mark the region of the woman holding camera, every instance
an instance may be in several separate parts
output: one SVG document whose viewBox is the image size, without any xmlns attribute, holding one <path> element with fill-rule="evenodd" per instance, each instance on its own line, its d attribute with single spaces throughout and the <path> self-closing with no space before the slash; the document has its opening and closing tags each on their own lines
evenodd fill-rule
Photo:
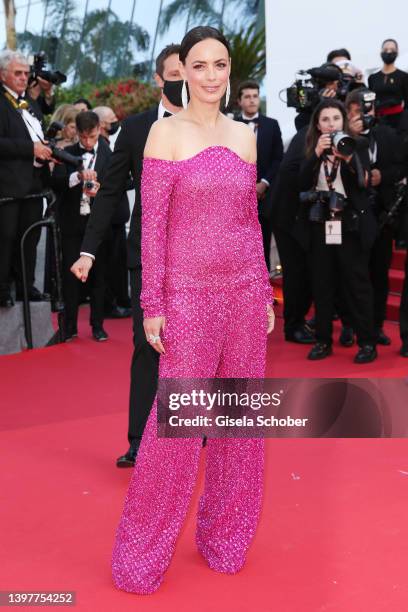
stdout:
<svg viewBox="0 0 408 612">
<path fill-rule="evenodd" d="M 366 186 L 368 179 L 369 161 L 367 151 L 343 132 L 347 127 L 346 111 L 342 103 L 335 100 L 325 100 L 318 105 L 313 113 L 306 139 L 305 159 L 302 164 L 300 174 L 301 198 L 304 203 L 307 221 L 305 227 L 310 245 L 313 282 L 313 289 L 316 312 L 316 344 L 307 357 L 312 360 L 322 359 L 332 354 L 332 320 L 336 295 L 338 288 L 352 319 L 360 348 L 354 360 L 357 363 L 369 363 L 377 357 L 373 321 L 373 299 L 368 267 L 370 248 L 376 236 L 376 224 L 369 205 Z"/>
</svg>

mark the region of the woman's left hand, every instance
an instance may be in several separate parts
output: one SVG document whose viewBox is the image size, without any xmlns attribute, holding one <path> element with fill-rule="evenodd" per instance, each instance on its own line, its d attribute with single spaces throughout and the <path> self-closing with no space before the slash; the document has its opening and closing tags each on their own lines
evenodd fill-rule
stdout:
<svg viewBox="0 0 408 612">
<path fill-rule="evenodd" d="M 275 316 L 272 304 L 268 304 L 267 307 L 267 322 L 268 320 L 267 334 L 271 333 L 273 331 L 275 323 Z"/>
</svg>

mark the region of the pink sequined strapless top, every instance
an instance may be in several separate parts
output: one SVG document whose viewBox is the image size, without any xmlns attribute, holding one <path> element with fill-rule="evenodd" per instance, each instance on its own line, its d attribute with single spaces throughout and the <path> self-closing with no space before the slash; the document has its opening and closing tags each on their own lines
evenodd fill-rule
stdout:
<svg viewBox="0 0 408 612">
<path fill-rule="evenodd" d="M 142 287 L 141 302 L 145 317 L 166 315 L 166 293 L 192 289 L 238 290 L 240 286 L 256 281 L 264 284 L 266 303 L 272 303 L 272 292 L 264 258 L 261 231 L 258 219 L 256 189 L 256 165 L 245 161 L 229 148 L 222 146 L 210 146 L 187 160 L 173 161 L 150 158 L 144 159 L 141 188 L 142 208 Z"/>
</svg>

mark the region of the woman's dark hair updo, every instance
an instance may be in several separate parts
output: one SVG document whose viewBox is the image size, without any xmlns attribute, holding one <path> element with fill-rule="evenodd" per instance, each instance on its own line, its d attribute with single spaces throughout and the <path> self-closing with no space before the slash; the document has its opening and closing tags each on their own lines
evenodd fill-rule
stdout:
<svg viewBox="0 0 408 612">
<path fill-rule="evenodd" d="M 188 31 L 185 35 L 180 46 L 179 57 L 180 61 L 184 64 L 187 56 L 192 47 L 203 40 L 209 39 L 213 39 L 218 41 L 226 47 L 229 57 L 230 55 L 230 45 L 225 37 L 218 29 L 208 26 L 197 26 Z"/>
</svg>

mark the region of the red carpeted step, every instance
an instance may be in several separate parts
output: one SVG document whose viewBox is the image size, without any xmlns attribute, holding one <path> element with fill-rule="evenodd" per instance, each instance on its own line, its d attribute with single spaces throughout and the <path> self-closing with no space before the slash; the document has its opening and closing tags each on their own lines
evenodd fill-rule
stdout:
<svg viewBox="0 0 408 612">
<path fill-rule="evenodd" d="M 394 250 L 391 265 L 391 269 L 404 270 L 405 266 L 405 260 L 407 251 L 405 250 Z"/>
<path fill-rule="evenodd" d="M 390 291 L 393 293 L 401 294 L 403 286 L 404 278 L 405 275 L 403 270 L 391 269 L 389 273 Z"/>
<path fill-rule="evenodd" d="M 387 305 L 386 318 L 390 321 L 399 321 L 399 309 L 400 305 L 401 297 L 400 295 L 391 294 L 388 296 Z"/>
</svg>

